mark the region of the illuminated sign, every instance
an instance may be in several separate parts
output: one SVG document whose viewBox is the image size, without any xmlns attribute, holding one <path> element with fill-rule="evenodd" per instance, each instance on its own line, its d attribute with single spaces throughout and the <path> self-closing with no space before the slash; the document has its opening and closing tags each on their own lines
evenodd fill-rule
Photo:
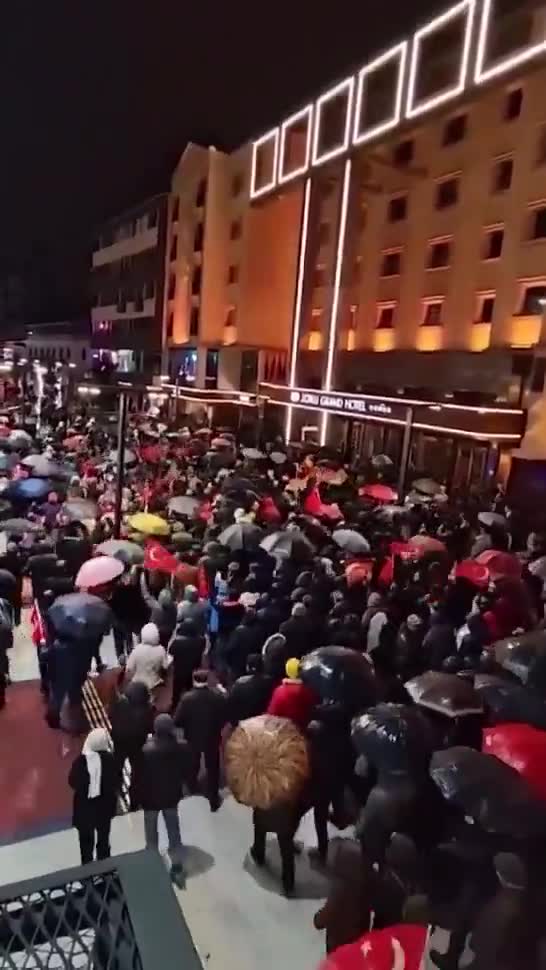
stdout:
<svg viewBox="0 0 546 970">
<path fill-rule="evenodd" d="M 393 406 L 382 401 L 369 400 L 359 396 L 350 396 L 333 393 L 317 392 L 305 390 L 300 391 L 296 390 L 290 393 L 290 404 L 302 407 L 309 407 L 344 412 L 349 415 L 390 417 L 393 413 Z"/>
</svg>

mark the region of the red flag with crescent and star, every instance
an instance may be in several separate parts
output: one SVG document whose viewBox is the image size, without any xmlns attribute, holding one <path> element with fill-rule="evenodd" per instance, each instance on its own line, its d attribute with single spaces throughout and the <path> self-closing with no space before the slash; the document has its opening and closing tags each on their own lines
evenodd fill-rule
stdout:
<svg viewBox="0 0 546 970">
<path fill-rule="evenodd" d="M 149 570 L 156 570 L 170 574 L 175 574 L 180 564 L 179 560 L 167 550 L 158 542 L 150 539 L 146 544 L 145 548 L 144 567 Z"/>
</svg>

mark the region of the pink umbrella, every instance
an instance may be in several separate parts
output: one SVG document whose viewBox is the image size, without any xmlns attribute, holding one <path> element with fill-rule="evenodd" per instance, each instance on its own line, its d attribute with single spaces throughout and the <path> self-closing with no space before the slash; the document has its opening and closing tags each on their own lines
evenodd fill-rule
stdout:
<svg viewBox="0 0 546 970">
<path fill-rule="evenodd" d="M 419 534 L 410 539 L 410 543 L 421 548 L 425 553 L 438 552 L 445 552 L 446 548 L 445 544 L 436 538 L 426 535 Z"/>
<path fill-rule="evenodd" d="M 392 503 L 398 501 L 398 494 L 395 489 L 388 485 L 380 483 L 375 483 L 362 486 L 359 490 L 359 495 L 363 497 L 368 497 L 380 503 Z"/>
<path fill-rule="evenodd" d="M 75 583 L 77 588 L 89 590 L 109 583 L 120 576 L 124 570 L 124 564 L 117 559 L 109 556 L 99 556 L 85 562 L 81 567 L 77 575 Z"/>
</svg>

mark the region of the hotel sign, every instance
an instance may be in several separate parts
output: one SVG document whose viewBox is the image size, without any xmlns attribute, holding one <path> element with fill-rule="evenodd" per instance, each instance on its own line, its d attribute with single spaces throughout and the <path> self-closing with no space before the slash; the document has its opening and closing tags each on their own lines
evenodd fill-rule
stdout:
<svg viewBox="0 0 546 970">
<path fill-rule="evenodd" d="M 388 418 L 393 416 L 393 409 L 397 407 L 384 402 L 366 399 L 360 396 L 351 396 L 332 393 L 294 390 L 290 394 L 290 403 L 296 406 L 318 408 L 330 411 L 346 412 L 348 416 L 371 416 Z"/>
</svg>

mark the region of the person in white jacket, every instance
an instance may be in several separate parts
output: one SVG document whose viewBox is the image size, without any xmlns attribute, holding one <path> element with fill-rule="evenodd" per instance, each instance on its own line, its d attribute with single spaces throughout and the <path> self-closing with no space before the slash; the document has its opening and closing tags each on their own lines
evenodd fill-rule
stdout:
<svg viewBox="0 0 546 970">
<path fill-rule="evenodd" d="M 165 649 L 160 643 L 160 635 L 157 626 L 153 623 L 148 623 L 141 629 L 140 641 L 129 656 L 126 668 L 127 679 L 144 683 L 151 692 L 162 683 L 168 664 L 168 657 Z"/>
</svg>

